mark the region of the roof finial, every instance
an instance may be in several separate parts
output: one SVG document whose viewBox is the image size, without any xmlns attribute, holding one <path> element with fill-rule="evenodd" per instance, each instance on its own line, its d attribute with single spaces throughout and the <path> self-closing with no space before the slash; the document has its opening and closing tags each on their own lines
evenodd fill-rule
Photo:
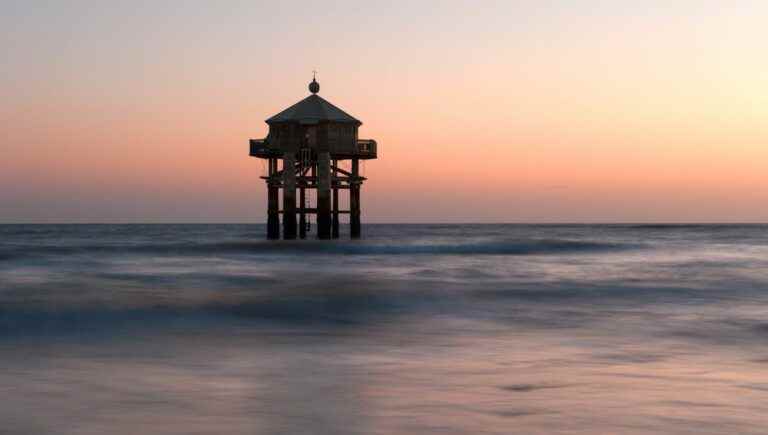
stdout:
<svg viewBox="0 0 768 435">
<path fill-rule="evenodd" d="M 320 85 L 319 84 L 316 80 L 316 72 L 317 71 L 313 70 L 313 79 L 312 81 L 309 85 L 309 90 L 312 94 L 316 94 L 318 93 L 320 89 Z"/>
</svg>

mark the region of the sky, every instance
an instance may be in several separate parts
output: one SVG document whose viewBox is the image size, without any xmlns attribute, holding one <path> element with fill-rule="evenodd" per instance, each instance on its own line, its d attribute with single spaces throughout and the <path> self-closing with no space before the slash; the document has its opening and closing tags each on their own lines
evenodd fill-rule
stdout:
<svg viewBox="0 0 768 435">
<path fill-rule="evenodd" d="M 0 222 L 264 222 L 267 208 L 263 161 L 248 157 L 248 139 L 266 136 L 264 120 L 308 95 L 307 85 L 316 69 L 321 95 L 364 122 L 359 137 L 377 139 L 380 159 L 364 163 L 363 222 L 768 222 L 768 2 L 707 0 L 355 1 L 26 1 L 2 0 L 0 12 Z"/>
</svg>

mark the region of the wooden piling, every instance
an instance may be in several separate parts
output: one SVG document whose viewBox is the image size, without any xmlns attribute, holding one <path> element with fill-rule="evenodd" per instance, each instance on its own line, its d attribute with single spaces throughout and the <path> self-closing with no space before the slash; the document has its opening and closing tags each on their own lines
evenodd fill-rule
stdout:
<svg viewBox="0 0 768 435">
<path fill-rule="evenodd" d="M 277 171 L 276 169 L 277 163 L 276 159 L 271 158 L 267 161 L 269 166 L 267 183 L 268 189 L 268 206 L 267 229 L 267 239 L 280 239 L 279 209 L 279 189 L 277 181 L 274 178 Z"/>
<path fill-rule="evenodd" d="M 330 196 L 331 188 L 330 156 L 327 151 L 318 153 L 317 170 L 317 234 L 319 239 L 331 239 L 331 200 Z"/>
<path fill-rule="evenodd" d="M 300 193 L 299 198 L 299 235 L 300 239 L 305 239 L 307 230 L 306 225 L 306 213 L 305 209 L 306 205 L 306 194 L 304 186 L 302 185 L 299 190 Z"/>
<path fill-rule="evenodd" d="M 338 181 L 337 179 L 338 173 L 336 168 L 338 167 L 338 161 L 334 159 L 333 161 L 332 182 L 332 238 L 339 238 L 339 196 Z"/>
<path fill-rule="evenodd" d="M 283 238 L 287 240 L 296 238 L 297 233 L 296 212 L 296 184 L 295 161 L 295 156 L 291 152 L 284 154 L 283 161 Z"/>
<path fill-rule="evenodd" d="M 355 158 L 356 159 L 352 159 L 352 175 L 350 178 L 350 234 L 351 238 L 361 238 L 360 205 L 360 190 L 361 182 L 359 178 L 359 160 Z"/>
</svg>

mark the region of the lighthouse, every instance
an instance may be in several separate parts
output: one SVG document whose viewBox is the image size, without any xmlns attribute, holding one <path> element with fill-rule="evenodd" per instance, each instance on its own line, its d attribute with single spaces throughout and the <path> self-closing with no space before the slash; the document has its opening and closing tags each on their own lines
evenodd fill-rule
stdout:
<svg viewBox="0 0 768 435">
<path fill-rule="evenodd" d="M 268 173 L 261 177 L 267 184 L 267 239 L 280 239 L 280 218 L 282 214 L 282 238 L 287 239 L 306 238 L 308 229 L 307 220 L 310 215 L 316 215 L 317 239 L 339 238 L 339 215 L 349 214 L 350 238 L 361 237 L 361 187 L 366 178 L 360 175 L 360 160 L 377 159 L 377 143 L 373 139 L 358 139 L 358 131 L 362 122 L 318 95 L 321 87 L 314 76 L 309 86 L 309 96 L 266 120 L 269 130 L 266 139 L 250 139 L 250 156 L 267 160 Z M 349 192 L 349 210 L 340 210 L 339 205 L 339 194 L 345 191 Z M 349 170 L 342 169 L 340 162 L 350 160 Z M 315 189 L 315 204 L 311 203 L 308 193 Z M 280 192 L 282 188 L 282 208 L 280 202 Z"/>
</svg>

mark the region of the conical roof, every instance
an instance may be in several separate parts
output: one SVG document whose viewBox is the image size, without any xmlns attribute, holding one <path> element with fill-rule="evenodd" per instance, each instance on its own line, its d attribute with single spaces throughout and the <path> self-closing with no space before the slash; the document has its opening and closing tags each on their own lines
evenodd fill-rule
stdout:
<svg viewBox="0 0 768 435">
<path fill-rule="evenodd" d="M 360 125 L 362 122 L 353 117 L 331 103 L 316 94 L 313 94 L 266 120 L 268 124 L 274 123 L 293 122 L 297 122 L 303 124 L 316 124 L 323 121 L 342 123 L 352 123 Z"/>
</svg>

